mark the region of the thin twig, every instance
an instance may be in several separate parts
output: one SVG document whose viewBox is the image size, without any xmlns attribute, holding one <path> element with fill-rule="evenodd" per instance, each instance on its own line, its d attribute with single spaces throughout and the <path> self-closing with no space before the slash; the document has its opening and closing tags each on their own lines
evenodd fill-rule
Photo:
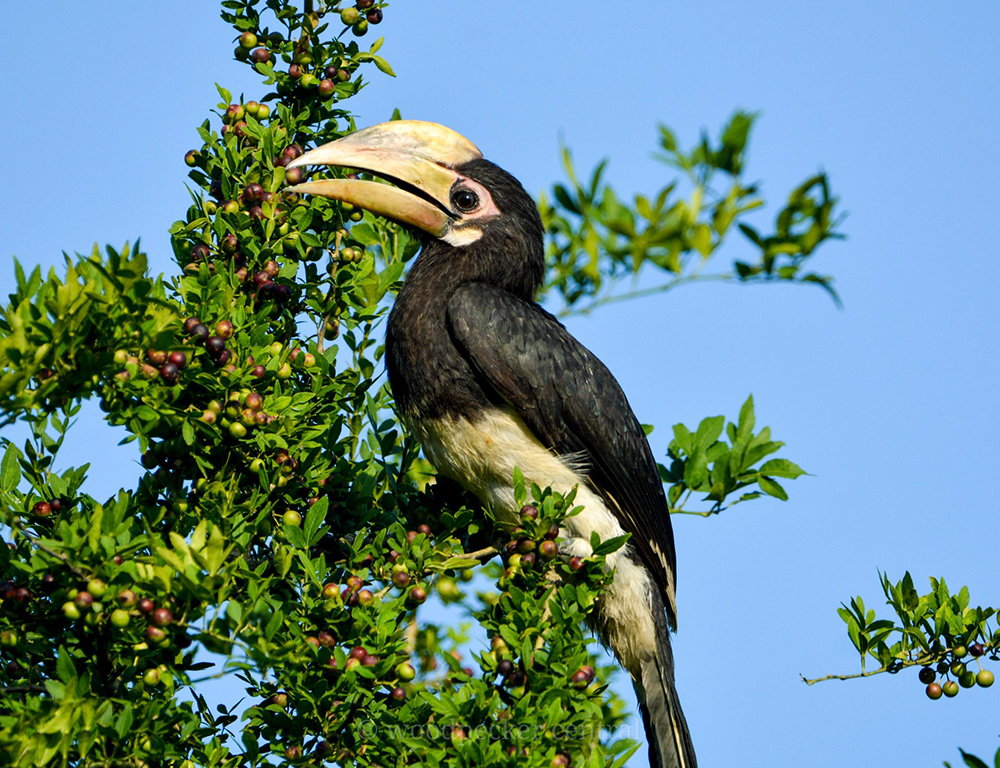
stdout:
<svg viewBox="0 0 1000 768">
<path fill-rule="evenodd" d="M 462 557 L 479 560 L 482 562 L 486 562 L 501 553 L 497 548 L 491 546 L 471 552 L 463 553 Z"/>
<path fill-rule="evenodd" d="M 29 685 L 16 685 L 14 686 L 6 686 L 1 689 L 4 694 L 27 693 L 43 693 L 47 691 L 43 686 Z"/>
<path fill-rule="evenodd" d="M 697 281 L 725 281 L 733 279 L 734 275 L 729 273 L 705 275 L 696 274 L 678 278 L 662 285 L 640 290 L 606 296 L 592 301 L 586 306 L 580 309 L 564 309 L 559 313 L 559 317 L 568 317 L 586 315 L 602 305 L 664 293 L 682 285 Z"/>
</svg>

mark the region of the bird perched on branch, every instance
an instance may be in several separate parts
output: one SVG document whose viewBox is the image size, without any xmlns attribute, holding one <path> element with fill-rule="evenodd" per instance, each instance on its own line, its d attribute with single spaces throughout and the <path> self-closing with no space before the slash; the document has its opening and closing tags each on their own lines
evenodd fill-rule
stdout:
<svg viewBox="0 0 1000 768">
<path fill-rule="evenodd" d="M 649 742 L 651 765 L 661 768 L 694 768 L 696 758 L 675 687 L 669 628 L 675 624 L 675 551 L 668 509 L 657 468 L 643 431 L 614 375 L 552 316 L 533 301 L 545 271 L 542 222 L 534 202 L 514 177 L 487 160 L 471 142 L 445 126 L 419 121 L 396 121 L 367 128 L 303 154 L 288 167 L 319 164 L 364 170 L 396 185 L 357 179 L 318 180 L 290 187 L 291 191 L 320 195 L 355 205 L 425 232 L 424 246 L 401 288 L 389 318 L 386 351 L 389 381 L 402 416 L 437 469 L 476 494 L 503 519 L 515 521 L 518 513 L 512 481 L 517 466 L 527 481 L 565 493 L 576 486 L 583 512 L 564 521 L 562 551 L 587 556 L 593 531 L 603 540 L 629 533 L 630 542 L 607 559 L 616 572 L 595 613 L 596 632 L 633 678 Z"/>
</svg>

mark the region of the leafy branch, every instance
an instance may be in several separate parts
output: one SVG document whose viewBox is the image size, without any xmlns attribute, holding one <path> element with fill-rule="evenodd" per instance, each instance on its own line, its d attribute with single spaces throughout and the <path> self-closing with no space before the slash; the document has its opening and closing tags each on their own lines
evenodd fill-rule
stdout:
<svg viewBox="0 0 1000 768">
<path fill-rule="evenodd" d="M 755 422 L 753 399 L 751 395 L 742 407 L 737 422 L 726 424 L 724 415 L 703 419 L 694 433 L 681 423 L 674 426 L 674 438 L 668 448 L 669 465 L 658 465 L 661 479 L 670 485 L 667 496 L 671 514 L 688 514 L 708 517 L 743 502 L 758 498 L 766 494 L 784 501 L 789 496 L 775 478 L 794 479 L 806 473 L 788 459 L 774 458 L 757 467 L 762 460 L 784 447 L 784 443 L 772 440 L 769 426 L 753 433 Z M 693 510 L 684 508 L 694 493 L 704 493 L 703 502 L 711 502 L 709 509 Z M 753 486 L 758 487 L 726 503 L 730 495 Z M 728 444 L 721 439 L 724 427 Z"/>
<path fill-rule="evenodd" d="M 970 607 L 969 589 L 963 586 L 956 594 L 950 592 L 944 579 L 930 578 L 931 590 L 922 596 L 917 593 L 908 571 L 900 581 L 894 583 L 883 573 L 878 574 L 886 601 L 896 615 L 896 619 L 877 619 L 875 611 L 867 607 L 859 595 L 837 610 L 846 625 L 851 641 L 861 658 L 861 673 L 841 675 L 833 674 L 810 679 L 803 676 L 803 681 L 809 685 L 833 679 L 844 680 L 872 676 L 886 672 L 893 674 L 912 666 L 921 666 L 920 681 L 927 685 L 927 695 L 933 699 L 957 695 L 961 687 L 991 687 L 995 675 L 981 664 L 984 657 L 997 661 L 1000 648 L 1000 628 L 992 632 L 988 621 L 998 613 L 994 608 Z M 865 669 L 868 656 L 880 662 L 877 669 L 869 671 Z M 939 674 L 945 682 L 938 683 Z M 963 661 L 970 656 L 973 662 Z"/>
<path fill-rule="evenodd" d="M 843 217 L 834 214 L 837 198 L 832 195 L 824 172 L 811 176 L 790 193 L 788 203 L 778 212 L 772 232 L 763 235 L 744 221 L 748 213 L 765 205 L 756 184 L 742 181 L 744 154 L 756 114 L 737 111 L 723 128 L 716 144 L 705 134 L 690 152 L 681 150 L 674 135 L 666 126 L 660 126 L 660 153 L 655 157 L 682 173 L 691 189 L 687 199 L 678 199 L 679 180 L 673 180 L 652 196 L 636 195 L 631 204 L 625 204 L 603 180 L 607 160 L 598 163 L 587 182 L 579 179 L 568 150 L 563 149 L 563 161 L 569 184 L 554 184 L 550 197 L 542 194 L 539 205 L 549 238 L 548 254 L 551 270 L 546 289 L 558 292 L 564 304 L 562 315 L 586 314 L 605 304 L 662 293 L 695 281 L 784 282 L 820 285 L 840 304 L 830 277 L 804 270 L 817 248 L 827 240 L 843 237 L 836 231 Z M 704 271 L 735 226 L 757 253 L 755 259 L 734 262 L 731 270 L 708 272 Z M 656 286 L 639 289 L 634 284 L 644 266 L 666 274 L 669 279 Z M 634 282 L 631 291 L 618 288 L 626 277 Z"/>
</svg>

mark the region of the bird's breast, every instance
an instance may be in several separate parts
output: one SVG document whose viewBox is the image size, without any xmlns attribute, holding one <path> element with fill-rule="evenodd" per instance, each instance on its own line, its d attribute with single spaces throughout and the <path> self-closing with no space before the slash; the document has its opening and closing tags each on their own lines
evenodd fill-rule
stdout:
<svg viewBox="0 0 1000 768">
<path fill-rule="evenodd" d="M 420 420 L 410 425 L 430 460 L 441 473 L 457 481 L 492 508 L 503 523 L 517 522 L 519 510 L 513 487 L 514 469 L 519 469 L 528 485 L 534 483 L 543 488 L 547 487 L 564 494 L 577 487 L 576 503 L 584 506 L 584 511 L 565 522 L 568 534 L 589 540 L 591 531 L 596 531 L 603 540 L 621 535 L 623 531 L 618 521 L 588 484 L 584 467 L 572 457 L 558 455 L 544 446 L 510 407 L 490 407 L 471 417 L 462 416 Z"/>
</svg>

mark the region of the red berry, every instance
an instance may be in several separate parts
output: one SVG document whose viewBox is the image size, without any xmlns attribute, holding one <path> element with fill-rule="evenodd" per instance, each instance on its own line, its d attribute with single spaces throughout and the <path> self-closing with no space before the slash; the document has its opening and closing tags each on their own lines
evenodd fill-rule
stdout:
<svg viewBox="0 0 1000 768">
<path fill-rule="evenodd" d="M 41 517 L 48 517 L 51 513 L 51 505 L 45 501 L 40 501 L 35 503 L 32 510 L 35 515 Z"/>
<path fill-rule="evenodd" d="M 404 701 L 407 696 L 405 689 L 398 686 L 393 688 L 390 694 L 391 698 L 396 701 Z"/>
<path fill-rule="evenodd" d="M 151 349 L 147 351 L 147 360 L 155 366 L 163 366 L 167 361 L 167 353 L 164 351 Z"/>
<path fill-rule="evenodd" d="M 415 586 L 410 591 L 408 597 L 414 603 L 418 605 L 423 604 L 427 598 L 427 592 L 421 586 Z"/>
<path fill-rule="evenodd" d="M 181 369 L 185 367 L 187 362 L 186 353 L 179 351 L 174 351 L 169 354 L 168 362 L 176 367 L 176 368 Z"/>
<path fill-rule="evenodd" d="M 196 317 L 188 317 L 184 322 L 183 326 L 185 333 L 190 334 L 192 333 L 195 326 L 201 323 L 200 319 Z"/>
<path fill-rule="evenodd" d="M 146 614 L 150 614 L 156 608 L 152 600 L 148 598 L 142 598 L 137 602 L 137 607 L 140 613 Z"/>
<path fill-rule="evenodd" d="M 574 556 L 570 560 L 569 564 L 572 570 L 579 571 L 584 568 L 585 564 L 583 559 L 579 557 Z"/>
<path fill-rule="evenodd" d="M 349 657 L 356 659 L 360 661 L 365 658 L 368 654 L 367 650 L 362 646 L 354 646 L 350 652 Z"/>
<path fill-rule="evenodd" d="M 174 617 L 171 611 L 166 608 L 159 608 L 152 613 L 151 620 L 156 626 L 163 627 L 172 623 Z"/>
<path fill-rule="evenodd" d="M 270 55 L 267 49 L 261 47 L 253 50 L 251 54 L 251 59 L 256 63 L 267 63 L 270 59 Z"/>
<path fill-rule="evenodd" d="M 383 19 L 383 14 L 382 10 L 377 8 L 368 12 L 366 16 L 369 23 L 374 25 L 380 23 Z"/>
<path fill-rule="evenodd" d="M 325 78 L 320 81 L 317 91 L 322 98 L 328 98 L 334 94 L 336 89 L 335 83 L 331 80 Z"/>
</svg>

